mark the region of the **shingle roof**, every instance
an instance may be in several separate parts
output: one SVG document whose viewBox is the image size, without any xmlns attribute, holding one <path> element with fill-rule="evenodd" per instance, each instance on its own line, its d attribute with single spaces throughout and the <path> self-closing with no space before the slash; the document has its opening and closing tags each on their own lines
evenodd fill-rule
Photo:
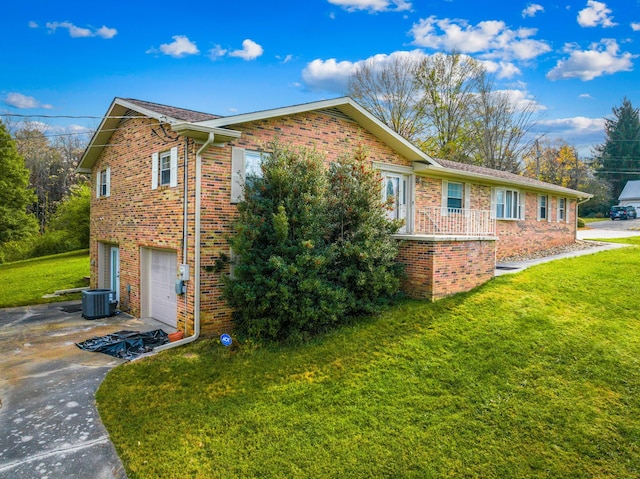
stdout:
<svg viewBox="0 0 640 479">
<path fill-rule="evenodd" d="M 551 189 L 557 191 L 573 195 L 577 195 L 583 196 L 584 194 L 575 190 L 555 185 L 545 182 L 505 171 L 497 170 L 489 168 L 441 159 L 436 159 L 436 162 L 446 168 L 465 172 L 473 174 L 489 176 L 521 184 L 525 186 L 547 190 Z"/>
<path fill-rule="evenodd" d="M 171 106 L 144 101 L 126 98 L 124 100 L 160 114 L 175 119 L 190 122 L 195 122 L 211 120 L 221 118 L 221 116 L 197 111 L 173 107 Z"/>
<path fill-rule="evenodd" d="M 618 199 L 621 201 L 624 200 L 640 199 L 640 180 L 632 180 L 627 182 L 620 195 Z"/>
</svg>

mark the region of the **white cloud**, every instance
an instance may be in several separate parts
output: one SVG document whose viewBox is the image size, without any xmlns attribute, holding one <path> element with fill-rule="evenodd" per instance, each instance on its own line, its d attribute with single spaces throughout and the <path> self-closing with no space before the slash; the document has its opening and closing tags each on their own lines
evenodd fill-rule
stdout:
<svg viewBox="0 0 640 479">
<path fill-rule="evenodd" d="M 117 29 L 109 28 L 103 25 L 100 29 L 96 29 L 92 27 L 88 28 L 79 27 L 67 21 L 63 22 L 47 22 L 45 27 L 53 33 L 59 28 L 67 29 L 71 37 L 74 38 L 101 37 L 107 39 L 112 39 L 117 33 Z M 34 21 L 29 24 L 33 28 L 38 28 Z"/>
<path fill-rule="evenodd" d="M 215 45 L 212 49 L 209 50 L 208 55 L 210 59 L 215 60 L 224 56 L 227 54 L 228 50 L 224 49 L 219 45 Z"/>
<path fill-rule="evenodd" d="M 359 11 L 379 12 L 390 11 L 404 11 L 412 9 L 412 3 L 407 0 L 327 0 L 332 4 L 339 6 L 350 12 Z"/>
<path fill-rule="evenodd" d="M 109 28 L 103 25 L 102 27 L 96 30 L 96 36 L 98 36 L 106 39 L 110 39 L 114 37 L 117 33 L 117 29 Z"/>
<path fill-rule="evenodd" d="M 633 67 L 632 59 L 638 56 L 627 52 L 623 53 L 619 53 L 619 47 L 616 41 L 612 39 L 604 39 L 598 44 L 592 44 L 590 50 L 577 50 L 575 45 L 569 44 L 565 45 L 565 52 L 570 54 L 566 60 L 560 60 L 552 70 L 547 73 L 546 77 L 550 80 L 558 80 L 578 78 L 585 82 L 606 74 L 613 74 L 622 71 L 631 71 Z"/>
<path fill-rule="evenodd" d="M 347 87 L 349 76 L 361 65 L 366 62 L 373 62 L 381 65 L 388 62 L 393 61 L 394 57 L 413 57 L 417 59 L 423 58 L 426 56 L 421 50 L 408 51 L 397 51 L 390 54 L 379 54 L 356 62 L 344 61 L 338 62 L 335 58 L 325 60 L 317 59 L 307 64 L 302 73 L 302 78 L 307 88 L 312 91 L 326 91 L 341 94 L 345 94 Z"/>
<path fill-rule="evenodd" d="M 161 53 L 176 58 L 181 58 L 190 55 L 196 55 L 200 53 L 195 43 L 191 42 L 185 35 L 176 35 L 172 36 L 173 42 L 166 44 L 161 44 L 159 49 Z M 147 53 L 155 52 L 155 50 L 149 50 Z"/>
<path fill-rule="evenodd" d="M 30 21 L 28 24 L 29 28 L 34 28 L 32 29 L 39 28 L 39 27 L 38 23 L 34 21 Z"/>
<path fill-rule="evenodd" d="M 242 58 L 247 61 L 255 59 L 263 54 L 263 47 L 255 42 L 249 39 L 245 39 L 242 43 L 242 50 L 235 50 L 230 52 L 229 56 Z"/>
<path fill-rule="evenodd" d="M 496 62 L 488 60 L 479 60 L 482 64 L 488 73 L 494 73 L 498 79 L 502 79 L 511 78 L 522 73 L 518 67 L 512 63 L 508 62 Z"/>
<path fill-rule="evenodd" d="M 474 53 L 485 59 L 518 60 L 529 60 L 552 50 L 546 42 L 532 39 L 531 37 L 537 34 L 537 29 L 529 28 L 522 28 L 515 30 L 509 29 L 503 21 L 483 21 L 474 26 L 469 24 L 464 20 L 438 19 L 433 15 L 414 24 L 410 32 L 414 36 L 413 44 L 421 47 L 449 51 L 457 50 L 463 53 Z"/>
<path fill-rule="evenodd" d="M 506 90 L 497 90 L 492 93 L 500 96 L 509 98 L 510 102 L 519 109 L 525 111 L 540 111 L 547 110 L 545 106 L 539 103 L 527 93 L 527 91 L 519 89 L 512 89 Z"/>
<path fill-rule="evenodd" d="M 529 4 L 522 12 L 522 16 L 525 17 L 534 17 L 537 13 L 538 12 L 544 12 L 544 7 L 538 4 Z"/>
<path fill-rule="evenodd" d="M 633 22 L 630 24 L 633 31 L 640 31 L 640 22 Z"/>
<path fill-rule="evenodd" d="M 606 4 L 595 0 L 587 0 L 587 7 L 582 10 L 578 13 L 577 21 L 580 26 L 585 27 L 595 27 L 599 25 L 606 28 L 615 26 L 618 24 L 613 22 L 613 17 L 609 15 L 613 12 L 608 8 Z"/>
<path fill-rule="evenodd" d="M 327 60 L 315 59 L 306 66 L 302 73 L 302 77 L 305 84 L 311 91 L 323 91 L 336 92 L 341 94 L 345 93 L 349 77 L 356 67 L 356 63 L 345 61 L 339 62 L 332 58 Z"/>
<path fill-rule="evenodd" d="M 284 58 L 278 55 L 275 57 L 279 60 L 281 60 L 281 64 L 285 64 L 293 60 L 293 55 L 291 54 L 289 54 L 284 57 Z"/>
<path fill-rule="evenodd" d="M 391 61 L 396 57 L 413 57 L 419 60 L 428 56 L 421 50 L 412 51 L 397 51 L 390 54 L 379 54 L 357 62 L 343 61 L 339 62 L 333 58 L 325 60 L 317 59 L 307 64 L 302 73 L 302 78 L 307 88 L 313 91 L 326 91 L 341 94 L 345 93 L 349 77 L 361 64 L 372 61 L 381 65 Z M 479 60 L 489 73 L 495 74 L 498 79 L 510 78 L 521 73 L 520 69 L 512 63 L 499 61 Z"/>
<path fill-rule="evenodd" d="M 586 93 L 584 93 L 579 95 L 579 98 L 584 99 L 593 99 L 593 98 L 590 94 Z"/>
<path fill-rule="evenodd" d="M 33 109 L 38 108 L 51 109 L 54 107 L 49 104 L 43 104 L 33 97 L 14 92 L 14 93 L 8 93 L 5 99 L 5 103 L 10 106 L 21 109 Z"/>
<path fill-rule="evenodd" d="M 569 143 L 575 145 L 581 155 L 589 155 L 591 147 L 602 142 L 604 138 L 604 118 L 573 117 L 537 121 L 532 130 L 532 133 L 539 133 L 551 138 L 560 138 Z"/>
</svg>

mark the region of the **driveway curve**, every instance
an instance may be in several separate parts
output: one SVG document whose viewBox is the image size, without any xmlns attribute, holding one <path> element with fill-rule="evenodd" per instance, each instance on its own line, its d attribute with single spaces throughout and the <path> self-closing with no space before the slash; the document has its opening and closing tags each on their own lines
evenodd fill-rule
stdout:
<svg viewBox="0 0 640 479">
<path fill-rule="evenodd" d="M 0 477 L 53 479 L 66 478 L 125 479 L 126 475 L 122 464 L 99 417 L 94 399 L 95 393 L 108 371 L 125 361 L 103 354 L 87 352 L 79 349 L 75 343 L 121 330 L 147 331 L 161 328 L 160 324 L 152 320 L 141 320 L 122 315 L 90 321 L 81 317 L 81 305 L 78 301 L 19 308 L 0 309 L 0 432 Z"/>
</svg>

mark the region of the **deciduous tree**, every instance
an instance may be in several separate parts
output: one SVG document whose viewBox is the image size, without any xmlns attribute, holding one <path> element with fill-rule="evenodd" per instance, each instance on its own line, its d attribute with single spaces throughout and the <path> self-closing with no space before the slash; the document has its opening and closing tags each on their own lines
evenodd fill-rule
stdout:
<svg viewBox="0 0 640 479">
<path fill-rule="evenodd" d="M 3 174 L 0 174 L 0 244 L 10 241 L 19 240 L 34 233 L 35 229 L 35 219 L 27 213 L 27 205 L 33 201 L 33 193 L 29 188 L 29 172 L 25 166 L 24 160 L 19 154 L 14 141 L 2 122 L 0 120 L 0 170 Z"/>
</svg>

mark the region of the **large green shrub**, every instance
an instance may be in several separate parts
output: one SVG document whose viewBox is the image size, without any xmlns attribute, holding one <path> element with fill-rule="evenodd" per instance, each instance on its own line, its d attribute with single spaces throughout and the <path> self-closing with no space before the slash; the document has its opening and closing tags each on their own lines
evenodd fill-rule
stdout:
<svg viewBox="0 0 640 479">
<path fill-rule="evenodd" d="M 385 205 L 381 204 L 381 179 L 379 173 L 368 164 L 366 152 L 361 146 L 351 155 L 344 155 L 338 163 L 333 163 L 328 172 L 329 181 L 328 200 L 328 216 L 331 221 L 331 266 L 332 279 L 349 292 L 349 314 L 369 313 L 375 311 L 379 304 L 396 295 L 399 289 L 401 266 L 396 260 L 398 252 L 398 242 L 390 236 L 402 226 L 401 221 L 391 221 L 387 218 Z"/>
<path fill-rule="evenodd" d="M 274 142 L 269 148 L 271 153 L 263 157 L 260 177 L 249 177 L 245 185 L 245 199 L 238 205 L 239 213 L 231 243 L 234 252 L 233 273 L 226 283 L 225 296 L 235 309 L 234 320 L 237 333 L 257 338 L 283 339 L 316 333 L 342 321 L 354 314 L 372 311 L 380 298 L 393 296 L 398 290 L 398 271 L 393 260 L 397 251 L 389 234 L 397 231 L 398 224 L 386 222 L 384 205 L 380 203 L 380 181 L 368 165 L 362 150 L 353 158 L 344 158 L 327 172 L 322 156 L 316 151 L 302 148 L 292 149 Z"/>
</svg>

